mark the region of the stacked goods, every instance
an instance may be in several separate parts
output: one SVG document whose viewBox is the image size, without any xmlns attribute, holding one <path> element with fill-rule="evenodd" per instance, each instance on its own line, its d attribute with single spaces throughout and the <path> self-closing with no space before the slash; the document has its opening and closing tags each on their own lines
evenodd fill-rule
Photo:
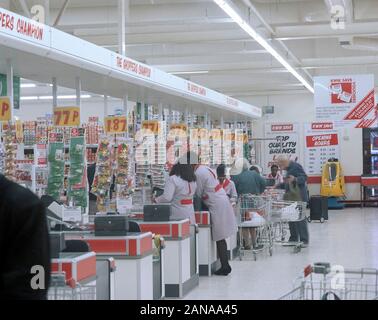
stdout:
<svg viewBox="0 0 378 320">
<path fill-rule="evenodd" d="M 92 164 L 96 162 L 96 160 L 97 148 L 87 148 L 86 151 L 86 156 L 87 162 L 88 164 Z"/>
<path fill-rule="evenodd" d="M 151 171 L 152 187 L 155 187 L 160 189 L 164 189 L 165 183 L 165 164 L 152 164 L 151 167 Z"/>
<path fill-rule="evenodd" d="M 5 154 L 4 159 L 4 175 L 9 179 L 15 181 L 16 177 L 16 166 L 15 162 L 16 158 L 17 145 L 15 143 L 15 135 L 13 131 L 11 126 L 8 125 L 3 127 L 3 145 Z"/>
<path fill-rule="evenodd" d="M 117 195 L 117 211 L 121 213 L 126 213 L 127 207 L 126 209 L 125 205 L 131 207 L 131 195 L 134 193 L 134 164 L 132 160 L 133 158 L 133 146 L 131 142 L 124 139 L 118 142 L 116 154 L 116 166 L 115 179 Z M 127 200 L 130 200 L 129 202 L 130 204 L 127 205 Z"/>
<path fill-rule="evenodd" d="M 26 146 L 30 146 L 36 144 L 36 122 L 34 121 L 25 121 L 23 125 L 24 143 Z"/>
<path fill-rule="evenodd" d="M 89 145 L 97 145 L 99 141 L 99 138 L 100 128 L 97 122 L 89 122 L 89 123 L 84 125 L 86 134 L 86 143 Z"/>
<path fill-rule="evenodd" d="M 5 169 L 5 150 L 4 146 L 0 141 L 0 173 L 4 173 Z"/>
<path fill-rule="evenodd" d="M 68 189 L 68 197 L 69 203 L 73 203 L 75 206 L 79 206 L 83 208 L 87 207 L 87 185 L 86 180 L 87 180 L 85 160 L 85 141 L 84 136 L 79 136 L 77 137 L 71 137 L 70 141 L 69 154 L 69 164 Z"/>
<path fill-rule="evenodd" d="M 48 126 L 46 121 L 37 121 L 35 129 L 35 143 L 38 144 L 47 144 L 48 142 Z"/>
<path fill-rule="evenodd" d="M 110 141 L 107 136 L 103 136 L 100 138 L 99 145 L 97 155 L 95 176 L 92 187 L 92 193 L 97 196 L 97 207 L 100 212 L 106 212 L 108 208 L 108 202 L 110 195 L 110 188 L 111 186 L 113 173 L 112 172 L 112 146 Z"/>
<path fill-rule="evenodd" d="M 54 199 L 59 201 L 63 190 L 64 180 L 64 168 L 65 164 L 64 159 L 64 146 L 63 142 L 50 142 L 49 145 L 48 161 L 49 173 L 47 188 L 47 194 L 54 198 Z"/>
</svg>

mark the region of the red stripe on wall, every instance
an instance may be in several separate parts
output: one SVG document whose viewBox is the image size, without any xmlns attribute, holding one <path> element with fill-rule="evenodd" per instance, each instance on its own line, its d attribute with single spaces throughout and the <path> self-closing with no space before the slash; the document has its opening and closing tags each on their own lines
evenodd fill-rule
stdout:
<svg viewBox="0 0 378 320">
<path fill-rule="evenodd" d="M 361 177 L 359 176 L 345 176 L 345 182 L 348 183 L 360 183 L 361 181 Z M 320 184 L 321 182 L 321 176 L 312 176 L 308 177 L 308 184 Z"/>
</svg>

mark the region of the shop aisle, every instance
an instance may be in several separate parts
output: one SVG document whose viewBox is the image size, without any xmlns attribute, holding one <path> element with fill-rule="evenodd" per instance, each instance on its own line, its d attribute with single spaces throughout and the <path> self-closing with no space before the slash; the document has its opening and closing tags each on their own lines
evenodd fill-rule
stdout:
<svg viewBox="0 0 378 320">
<path fill-rule="evenodd" d="M 330 222 L 322 224 L 312 222 L 310 225 L 311 245 L 298 254 L 291 253 L 290 249 L 277 247 L 272 257 L 259 255 L 257 262 L 250 260 L 246 261 L 232 260 L 232 274 L 227 277 L 201 277 L 199 287 L 188 294 L 184 299 L 276 299 L 292 289 L 292 282 L 299 274 L 305 265 L 315 262 L 329 262 L 342 265 L 347 268 L 373 267 L 378 269 L 378 213 L 377 208 L 367 208 L 362 210 L 358 208 L 351 208 L 338 211 L 330 211 Z"/>
</svg>

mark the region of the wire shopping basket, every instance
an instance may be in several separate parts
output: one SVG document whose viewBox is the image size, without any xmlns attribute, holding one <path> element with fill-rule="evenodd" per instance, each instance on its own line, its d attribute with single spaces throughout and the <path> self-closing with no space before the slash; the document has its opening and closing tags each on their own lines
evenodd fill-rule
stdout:
<svg viewBox="0 0 378 320">
<path fill-rule="evenodd" d="M 48 300 L 96 300 L 96 280 L 94 280 L 84 284 L 77 282 L 74 279 L 66 280 L 65 272 L 61 272 L 57 273 L 51 273 L 50 287 L 48 291 Z"/>
<path fill-rule="evenodd" d="M 378 298 L 378 269 L 367 268 L 355 269 L 345 269 L 340 266 L 332 266 L 328 263 L 320 263 L 313 266 L 310 265 L 305 268 L 304 273 L 295 283 L 295 288 L 278 299 L 281 300 L 328 300 L 332 299 L 337 300 L 373 300 Z"/>
<path fill-rule="evenodd" d="M 250 194 L 240 195 L 238 203 L 239 213 L 238 217 L 239 237 L 239 259 L 242 260 L 245 250 L 252 250 L 253 255 L 255 261 L 257 258 L 257 253 L 267 249 L 272 256 L 273 242 L 270 221 L 270 201 L 268 197 Z M 250 249 L 244 244 L 247 240 L 246 237 L 252 236 L 251 233 L 254 234 L 255 239 L 252 239 L 251 248 Z"/>
</svg>

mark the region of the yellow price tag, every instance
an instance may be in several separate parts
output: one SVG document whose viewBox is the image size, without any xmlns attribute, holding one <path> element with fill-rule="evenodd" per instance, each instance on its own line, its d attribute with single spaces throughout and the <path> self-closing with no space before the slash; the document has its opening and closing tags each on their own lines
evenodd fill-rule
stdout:
<svg viewBox="0 0 378 320">
<path fill-rule="evenodd" d="M 158 134 L 160 133 L 160 122 L 157 120 L 146 120 L 142 122 L 142 129 L 149 130 L 153 132 L 151 133 Z"/>
<path fill-rule="evenodd" d="M 79 126 L 80 124 L 80 108 L 78 107 L 58 107 L 54 108 L 54 125 L 57 126 Z"/>
<path fill-rule="evenodd" d="M 105 127 L 105 132 L 108 133 L 114 134 L 119 133 L 125 133 L 127 130 L 127 121 L 126 116 L 108 116 L 110 117 L 105 117 L 104 121 Z"/>
<path fill-rule="evenodd" d="M 11 119 L 11 109 L 10 98 L 8 97 L 0 97 L 0 121 L 10 121 Z"/>
</svg>

